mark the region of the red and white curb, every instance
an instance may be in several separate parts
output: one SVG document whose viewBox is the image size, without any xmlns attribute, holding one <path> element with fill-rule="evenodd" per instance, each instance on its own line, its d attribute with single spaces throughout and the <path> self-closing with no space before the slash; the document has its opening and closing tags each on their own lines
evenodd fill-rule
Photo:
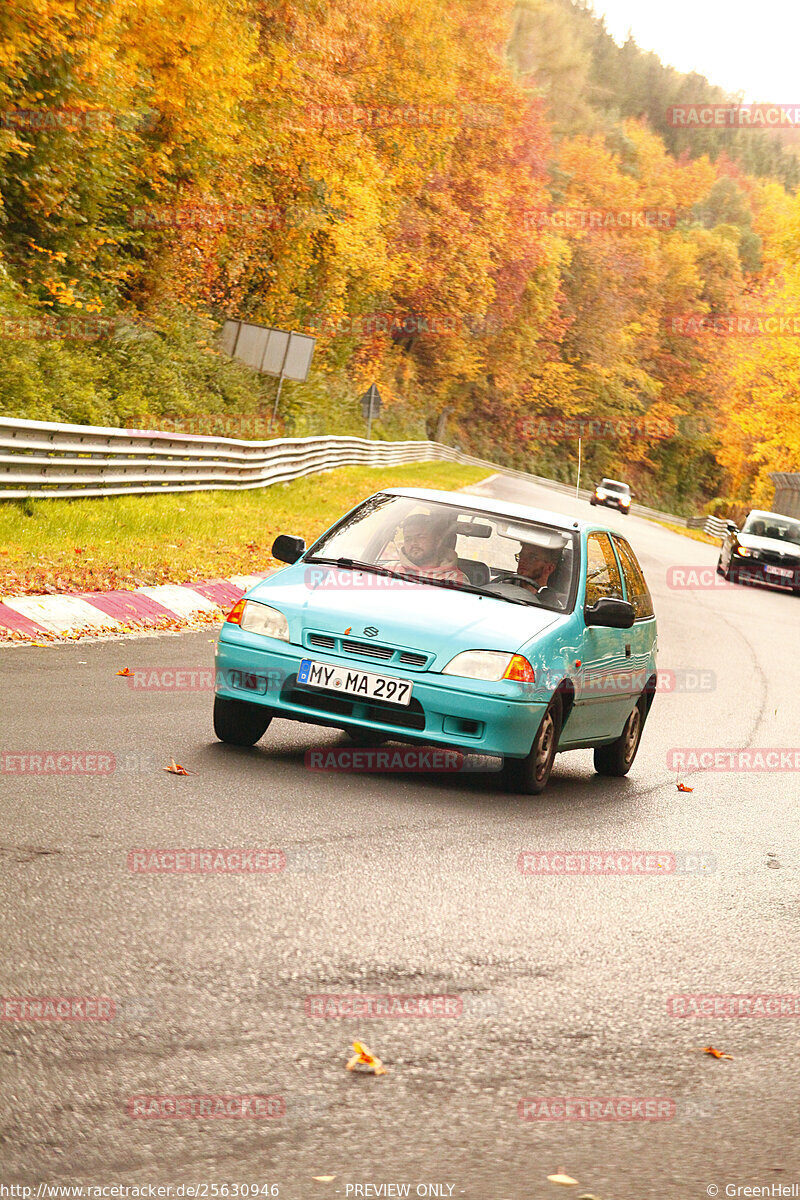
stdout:
<svg viewBox="0 0 800 1200">
<path fill-rule="evenodd" d="M 154 631 L 170 631 L 189 624 L 215 621 L 249 589 L 273 572 L 183 584 L 166 584 L 126 591 L 86 592 L 58 595 L 30 595 L 1 598 L 0 603 L 0 643 L 21 644 L 44 641 L 72 640 L 76 637 Z"/>
</svg>

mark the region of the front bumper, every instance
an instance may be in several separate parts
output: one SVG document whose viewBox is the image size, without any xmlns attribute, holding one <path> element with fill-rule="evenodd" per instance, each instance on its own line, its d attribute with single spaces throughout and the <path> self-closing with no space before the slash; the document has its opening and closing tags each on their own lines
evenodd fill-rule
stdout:
<svg viewBox="0 0 800 1200">
<path fill-rule="evenodd" d="M 630 508 L 630 503 L 622 503 L 621 501 L 607 497 L 602 497 L 594 496 L 594 503 L 604 506 L 618 509 L 619 511 L 627 513 Z"/>
<path fill-rule="evenodd" d="M 763 560 L 732 554 L 730 561 L 730 571 L 737 582 L 746 583 L 758 583 L 787 590 L 800 589 L 800 565 L 792 564 L 787 564 L 783 569 L 792 571 L 792 576 L 788 577 L 772 574 L 767 568 L 778 564 L 767 563 Z"/>
<path fill-rule="evenodd" d="M 403 740 L 447 746 L 489 755 L 524 757 L 529 751 L 548 701 L 540 692 L 534 699 L 527 695 L 528 686 L 507 681 L 492 683 L 421 671 L 384 670 L 377 664 L 306 649 L 297 645 L 251 635 L 233 626 L 229 637 L 221 637 L 217 647 L 216 674 L 218 696 L 265 705 L 283 718 L 340 728 L 347 727 L 374 730 Z M 409 680 L 414 686 L 409 707 L 359 699 L 297 684 L 297 674 L 302 659 L 309 658 L 331 665 L 344 666 Z M 489 694 L 489 689 L 506 691 L 506 695 Z"/>
</svg>

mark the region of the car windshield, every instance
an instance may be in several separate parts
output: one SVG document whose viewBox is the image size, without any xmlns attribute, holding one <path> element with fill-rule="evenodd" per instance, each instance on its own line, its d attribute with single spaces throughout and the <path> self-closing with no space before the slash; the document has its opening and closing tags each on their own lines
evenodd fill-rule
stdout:
<svg viewBox="0 0 800 1200">
<path fill-rule="evenodd" d="M 428 585 L 449 587 L 514 602 L 567 612 L 573 606 L 576 587 L 577 542 L 575 534 L 547 524 L 412 497 L 381 494 L 369 499 L 311 547 L 305 562 L 325 562 L 345 569 L 362 568 Z"/>
<path fill-rule="evenodd" d="M 777 514 L 762 512 L 754 512 L 749 515 L 742 529 L 742 533 L 786 542 L 795 546 L 800 546 L 800 522 L 791 519 Z"/>
<path fill-rule="evenodd" d="M 628 485 L 610 480 L 603 480 L 601 486 L 606 490 L 621 493 L 628 493 L 630 489 Z"/>
</svg>

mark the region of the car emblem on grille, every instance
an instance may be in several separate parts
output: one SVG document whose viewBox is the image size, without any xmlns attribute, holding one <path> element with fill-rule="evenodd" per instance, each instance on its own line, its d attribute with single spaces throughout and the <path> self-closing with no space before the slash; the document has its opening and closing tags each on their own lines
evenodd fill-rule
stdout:
<svg viewBox="0 0 800 1200">
<path fill-rule="evenodd" d="M 379 632 L 378 628 L 371 626 L 369 626 L 364 628 L 363 632 L 364 636 L 372 638 L 377 636 Z"/>
</svg>

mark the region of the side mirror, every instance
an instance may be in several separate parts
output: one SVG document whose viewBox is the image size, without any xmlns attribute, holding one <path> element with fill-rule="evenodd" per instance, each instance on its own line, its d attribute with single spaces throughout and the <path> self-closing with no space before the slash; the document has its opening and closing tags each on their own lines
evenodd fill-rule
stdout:
<svg viewBox="0 0 800 1200">
<path fill-rule="evenodd" d="M 633 625 L 635 617 L 635 612 L 631 603 L 615 597 L 600 597 L 593 605 L 584 609 L 584 617 L 586 625 L 626 629 Z"/>
<path fill-rule="evenodd" d="M 726 520 L 725 524 L 726 530 L 730 533 L 738 533 L 738 526 L 734 521 L 730 520 Z"/>
<path fill-rule="evenodd" d="M 271 552 L 272 556 L 280 561 L 290 564 L 294 563 L 302 556 L 306 548 L 304 538 L 289 535 L 279 535 L 273 543 Z"/>
</svg>

